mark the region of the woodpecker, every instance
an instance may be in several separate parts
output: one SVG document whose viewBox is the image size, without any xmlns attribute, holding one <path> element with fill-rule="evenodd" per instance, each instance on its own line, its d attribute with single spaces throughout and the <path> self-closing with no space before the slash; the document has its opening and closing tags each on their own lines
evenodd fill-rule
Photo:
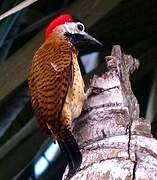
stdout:
<svg viewBox="0 0 157 180">
<path fill-rule="evenodd" d="M 65 153 L 69 166 L 69 174 L 74 174 L 79 168 L 81 164 L 82 160 L 82 156 L 77 143 L 73 135 L 72 136 L 71 126 L 73 119 L 77 118 L 81 113 L 84 102 L 87 97 L 84 91 L 84 84 L 78 62 L 77 56 L 78 52 L 75 45 L 81 42 L 87 42 L 102 45 L 100 42 L 91 36 L 85 31 L 85 27 L 83 23 L 76 21 L 74 17 L 68 14 L 64 14 L 59 16 L 50 23 L 46 30 L 45 35 L 45 41 L 41 47 L 37 51 L 34 56 L 30 69 L 28 77 L 28 81 L 30 94 L 31 98 L 32 106 L 35 112 L 37 118 L 43 129 L 51 136 L 57 140 L 60 146 L 61 150 Z"/>
</svg>

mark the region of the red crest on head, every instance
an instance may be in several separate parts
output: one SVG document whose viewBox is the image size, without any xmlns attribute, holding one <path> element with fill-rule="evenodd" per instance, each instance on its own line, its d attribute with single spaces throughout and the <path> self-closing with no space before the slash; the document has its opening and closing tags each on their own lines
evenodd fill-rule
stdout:
<svg viewBox="0 0 157 180">
<path fill-rule="evenodd" d="M 54 19 L 48 26 L 45 33 L 46 39 L 47 39 L 52 32 L 53 30 L 54 29 L 58 26 L 63 24 L 67 22 L 72 22 L 73 21 L 73 17 L 71 15 L 67 14 L 62 14 L 64 15 L 61 15 Z"/>
</svg>

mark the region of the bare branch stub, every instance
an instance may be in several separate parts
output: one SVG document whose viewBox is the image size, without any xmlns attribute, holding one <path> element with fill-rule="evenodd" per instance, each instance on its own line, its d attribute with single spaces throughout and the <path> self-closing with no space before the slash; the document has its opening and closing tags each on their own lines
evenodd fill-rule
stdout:
<svg viewBox="0 0 157 180">
<path fill-rule="evenodd" d="M 150 124 L 142 118 L 139 118 L 139 105 L 132 91 L 129 78 L 130 74 L 134 72 L 134 70 L 138 68 L 139 64 L 138 60 L 134 58 L 130 55 L 126 55 L 121 52 L 120 46 L 117 45 L 113 47 L 111 55 L 105 58 L 107 65 L 107 72 L 106 72 L 100 76 L 94 76 L 88 90 L 88 98 L 85 104 L 82 116 L 74 121 L 73 126 L 73 132 L 82 150 L 83 160 L 80 171 L 72 178 L 73 180 L 80 179 L 112 179 L 121 178 L 136 179 L 140 178 L 151 179 L 152 176 L 157 178 L 157 144 L 156 140 L 152 138 L 150 131 Z"/>
</svg>

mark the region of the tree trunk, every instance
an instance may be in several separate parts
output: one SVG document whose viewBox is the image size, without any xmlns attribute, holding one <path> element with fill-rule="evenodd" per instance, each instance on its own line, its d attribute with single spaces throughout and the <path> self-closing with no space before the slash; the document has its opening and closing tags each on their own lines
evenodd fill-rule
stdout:
<svg viewBox="0 0 157 180">
<path fill-rule="evenodd" d="M 107 71 L 100 76 L 94 76 L 88 90 L 89 96 L 85 104 L 84 110 L 80 118 L 74 121 L 73 126 L 73 131 L 83 155 L 83 161 L 80 169 L 70 180 L 94 180 L 123 179 L 147 179 L 157 179 L 157 141 L 152 136 L 150 130 L 150 124 L 144 119 L 139 117 L 139 105 L 136 98 L 132 92 L 130 83 L 129 76 L 134 70 L 138 68 L 139 64 L 138 60 L 129 55 L 123 54 L 119 46 L 114 46 L 110 57 L 106 57 Z M 67 169 L 66 171 L 62 179 L 66 179 Z"/>
</svg>

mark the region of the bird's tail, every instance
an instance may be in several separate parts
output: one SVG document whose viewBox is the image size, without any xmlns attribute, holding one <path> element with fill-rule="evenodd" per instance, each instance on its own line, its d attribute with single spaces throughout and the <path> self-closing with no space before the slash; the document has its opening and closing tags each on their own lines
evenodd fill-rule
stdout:
<svg viewBox="0 0 157 180">
<path fill-rule="evenodd" d="M 62 134 L 59 141 L 58 142 L 60 146 L 61 149 L 65 155 L 68 162 L 69 167 L 69 171 L 68 176 L 69 178 L 74 175 L 79 168 L 82 162 L 82 155 L 80 151 L 77 143 L 75 139 L 70 130 L 66 129 L 62 132 Z"/>
</svg>

